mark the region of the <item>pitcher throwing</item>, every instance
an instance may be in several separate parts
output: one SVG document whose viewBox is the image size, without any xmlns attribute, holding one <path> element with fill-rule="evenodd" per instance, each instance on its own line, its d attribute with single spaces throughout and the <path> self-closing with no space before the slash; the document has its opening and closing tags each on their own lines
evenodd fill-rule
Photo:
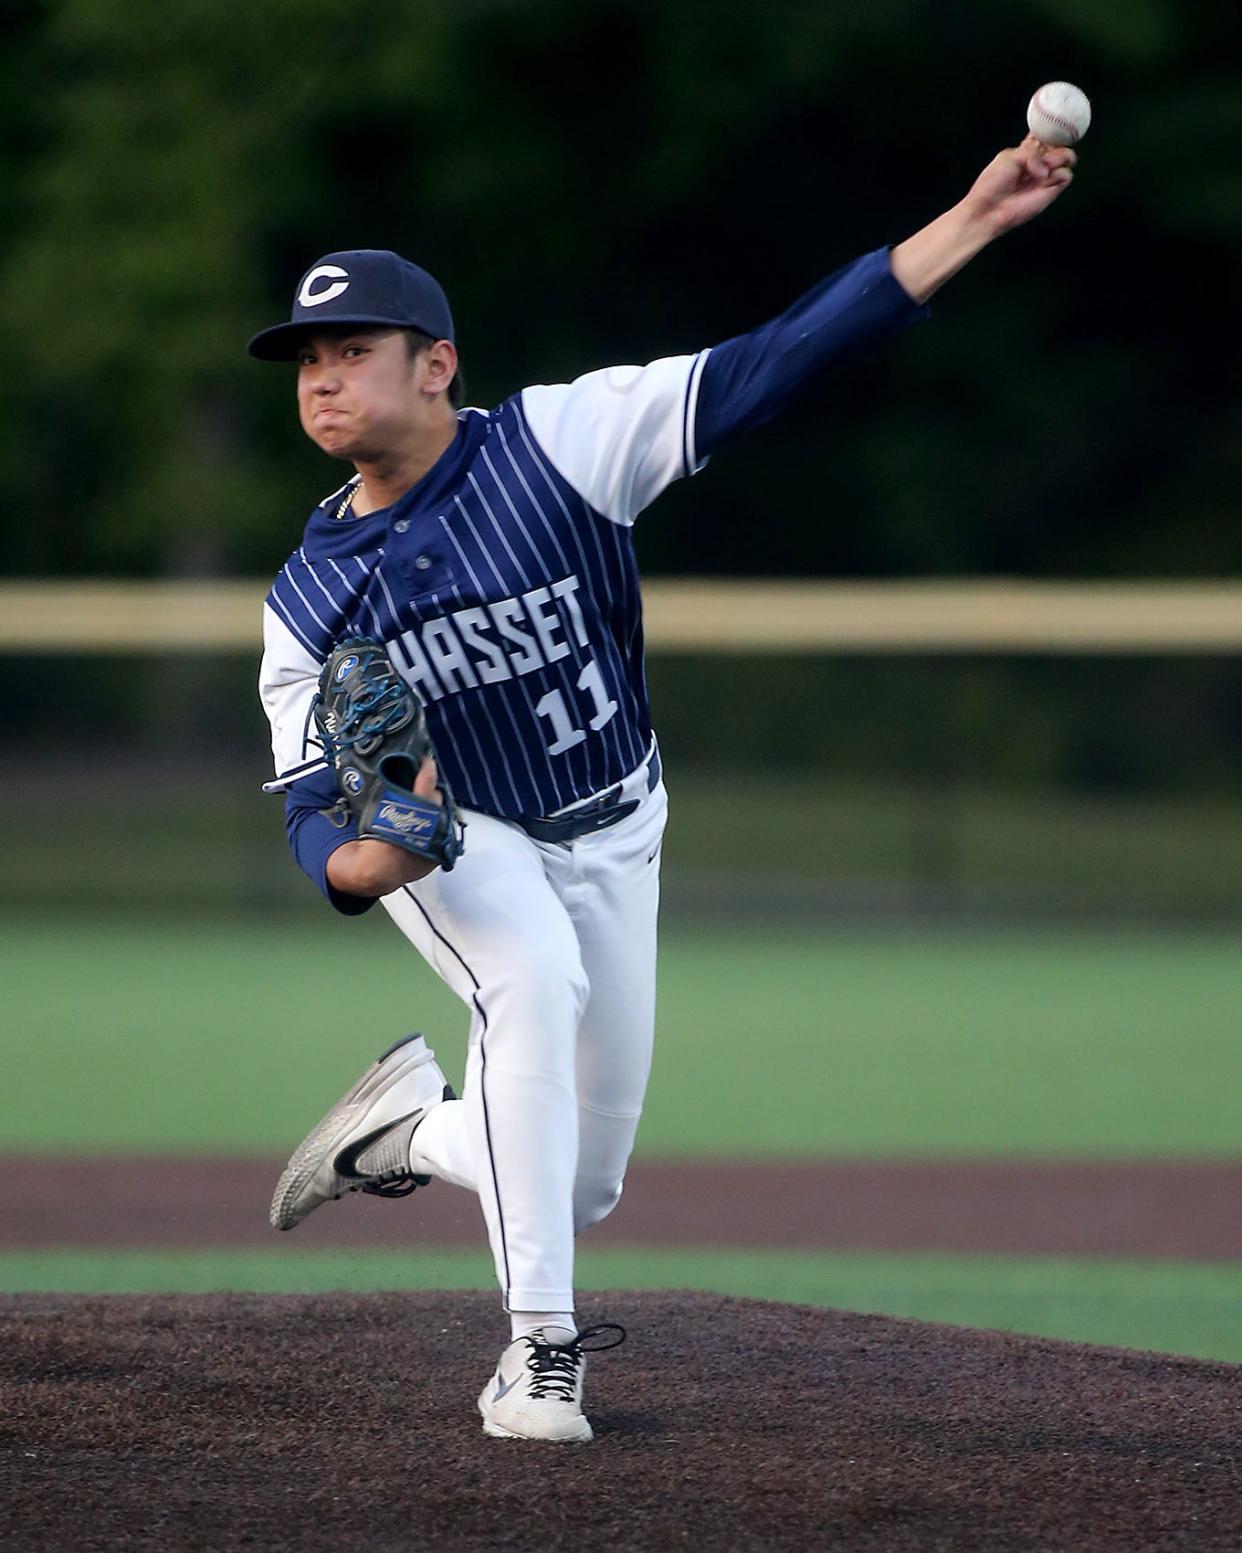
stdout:
<svg viewBox="0 0 1242 1553">
<path fill-rule="evenodd" d="M 287 1231 L 325 1201 L 358 1190 L 398 1196 L 438 1177 L 478 1193 L 510 1325 L 510 1342 L 477 1402 L 489 1435 L 555 1441 L 590 1440 L 581 1397 L 586 1352 L 621 1341 L 617 1327 L 577 1331 L 574 1314 L 574 1239 L 617 1206 L 640 1114 L 652 1055 L 660 851 L 667 799 L 648 706 L 632 523 L 673 481 L 694 473 L 744 430 L 768 420 L 832 363 L 923 318 L 928 297 L 988 243 L 1047 208 L 1071 181 L 1075 153 L 1030 139 L 994 158 L 959 204 L 891 251 L 883 247 L 838 270 L 772 321 L 711 348 L 526 389 L 491 410 L 463 409 L 454 326 L 444 291 L 428 272 L 389 251 L 338 251 L 315 261 L 298 283 L 291 319 L 252 338 L 254 357 L 297 362 L 297 402 L 305 434 L 356 473 L 316 508 L 266 599 L 261 697 L 271 723 L 277 777 L 294 857 L 339 913 L 356 915 L 379 903 L 470 1012 L 463 1096 L 457 1099 L 421 1035 L 392 1044 L 296 1150 L 272 1200 L 273 1225 Z M 376 737 L 362 657 L 395 696 L 422 710 L 429 747 L 380 773 L 363 769 L 324 710 L 336 683 L 359 696 L 336 705 L 365 746 Z"/>
</svg>

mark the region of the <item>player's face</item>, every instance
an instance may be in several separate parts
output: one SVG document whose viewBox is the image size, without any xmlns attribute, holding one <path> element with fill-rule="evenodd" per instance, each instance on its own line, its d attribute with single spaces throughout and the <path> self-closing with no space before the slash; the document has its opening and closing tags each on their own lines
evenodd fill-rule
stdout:
<svg viewBox="0 0 1242 1553">
<path fill-rule="evenodd" d="M 443 415 L 442 395 L 428 393 L 428 351 L 411 360 L 402 331 L 361 331 L 349 333 L 316 335 L 305 340 L 298 355 L 298 403 L 302 428 L 319 447 L 333 456 L 357 462 L 379 459 L 405 445 L 425 421 Z"/>
</svg>

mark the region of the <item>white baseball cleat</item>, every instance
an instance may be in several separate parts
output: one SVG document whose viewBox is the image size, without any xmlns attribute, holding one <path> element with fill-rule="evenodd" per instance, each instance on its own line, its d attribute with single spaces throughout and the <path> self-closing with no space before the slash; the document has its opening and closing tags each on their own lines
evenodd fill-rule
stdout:
<svg viewBox="0 0 1242 1553">
<path fill-rule="evenodd" d="M 625 1338 L 624 1327 L 607 1322 L 577 1334 L 561 1327 L 546 1327 L 515 1340 L 503 1351 L 494 1375 L 477 1398 L 485 1432 L 495 1438 L 520 1438 L 566 1443 L 591 1441 L 594 1433 L 581 1408 L 587 1353 L 617 1347 Z M 609 1332 L 617 1334 L 613 1341 L 592 1344 L 589 1340 Z"/>
<path fill-rule="evenodd" d="M 322 1203 L 358 1191 L 382 1196 L 403 1197 L 432 1178 L 413 1174 L 409 1164 L 409 1146 L 414 1130 L 434 1106 L 454 1095 L 423 1036 L 416 1034 L 403 1037 L 382 1054 L 298 1146 L 277 1183 L 270 1207 L 270 1223 L 278 1230 L 291 1230 Z"/>
</svg>

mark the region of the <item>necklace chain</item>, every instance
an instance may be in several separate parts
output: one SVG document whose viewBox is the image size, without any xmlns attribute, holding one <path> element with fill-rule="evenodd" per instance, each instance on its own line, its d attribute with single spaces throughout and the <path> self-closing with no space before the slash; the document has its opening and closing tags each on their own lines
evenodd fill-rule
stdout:
<svg viewBox="0 0 1242 1553">
<path fill-rule="evenodd" d="M 338 506 L 333 521 L 340 521 L 346 518 L 351 512 L 355 499 L 361 488 L 361 478 L 357 477 L 348 490 Z"/>
</svg>

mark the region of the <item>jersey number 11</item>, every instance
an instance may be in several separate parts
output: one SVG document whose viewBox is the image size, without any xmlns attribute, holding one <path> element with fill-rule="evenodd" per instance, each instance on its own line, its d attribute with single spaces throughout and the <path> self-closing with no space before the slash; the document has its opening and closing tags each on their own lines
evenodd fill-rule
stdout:
<svg viewBox="0 0 1242 1553">
<path fill-rule="evenodd" d="M 585 740 L 587 734 L 582 728 L 574 726 L 562 690 L 556 689 L 545 694 L 535 706 L 536 715 L 550 719 L 554 740 L 546 747 L 549 755 L 562 754 Z M 588 720 L 588 728 L 598 733 L 618 711 L 618 702 L 608 698 L 598 663 L 592 658 L 583 669 L 577 680 L 577 688 L 588 693 L 594 705 L 594 715 Z"/>
</svg>

